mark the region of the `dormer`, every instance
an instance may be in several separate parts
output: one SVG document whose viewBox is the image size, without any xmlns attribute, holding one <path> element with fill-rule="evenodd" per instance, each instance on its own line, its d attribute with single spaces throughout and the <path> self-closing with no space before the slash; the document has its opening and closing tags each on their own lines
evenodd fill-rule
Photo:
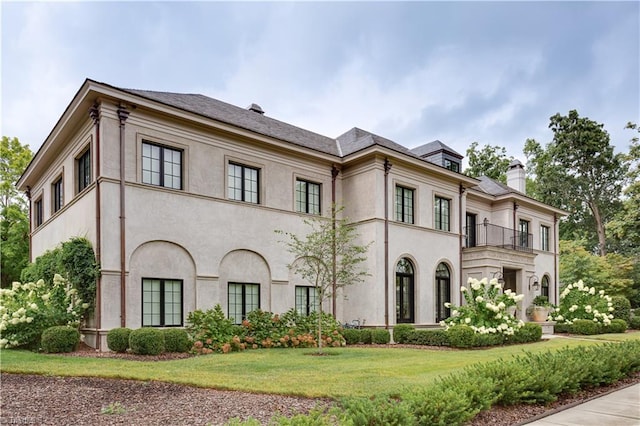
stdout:
<svg viewBox="0 0 640 426">
<path fill-rule="evenodd" d="M 438 140 L 436 140 L 412 149 L 411 152 L 428 161 L 458 173 L 461 173 L 461 164 L 463 156 L 445 144 Z"/>
</svg>

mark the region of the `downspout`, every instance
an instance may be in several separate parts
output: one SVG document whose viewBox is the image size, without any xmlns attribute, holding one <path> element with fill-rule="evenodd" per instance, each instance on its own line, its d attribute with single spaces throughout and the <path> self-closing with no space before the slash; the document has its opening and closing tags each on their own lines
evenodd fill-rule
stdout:
<svg viewBox="0 0 640 426">
<path fill-rule="evenodd" d="M 125 123 L 130 113 L 121 105 L 117 111 L 120 124 L 119 126 L 120 146 L 120 291 L 121 327 L 126 327 L 126 289 L 125 260 L 126 255 L 125 238 Z"/>
<path fill-rule="evenodd" d="M 388 187 L 388 177 L 391 166 L 388 158 L 385 158 L 384 165 L 384 241 L 384 257 L 385 279 L 385 291 L 384 295 L 385 313 L 385 329 L 389 329 L 389 240 L 388 236 L 389 234 L 388 230 L 389 226 L 389 211 L 388 204 L 389 206 Z"/>
<path fill-rule="evenodd" d="M 26 195 L 28 200 L 29 209 L 29 239 L 28 243 L 29 249 L 29 262 L 31 263 L 33 262 L 32 255 L 32 233 L 33 229 L 32 220 L 33 219 L 32 214 L 32 206 L 31 191 L 31 187 L 27 185 L 27 189 L 25 192 Z"/>
<path fill-rule="evenodd" d="M 554 301 L 551 303 L 558 303 L 559 286 L 558 265 L 558 245 L 557 236 L 558 216 L 554 212 L 554 233 L 553 237 L 554 249 L 554 291 L 553 295 Z"/>
<path fill-rule="evenodd" d="M 516 212 L 518 208 L 518 205 L 514 200 L 513 205 L 513 245 L 512 249 L 514 249 L 514 250 L 518 247 L 518 243 L 517 236 L 518 230 L 516 222 Z"/>
<path fill-rule="evenodd" d="M 463 218 L 464 220 L 463 213 L 463 207 L 462 205 L 463 195 L 465 191 L 464 185 L 460 184 L 459 189 L 459 269 L 460 267 L 459 273 L 459 277 L 460 287 L 462 287 L 464 283 L 463 282 L 463 272 L 462 274 L 463 266 Z"/>
<path fill-rule="evenodd" d="M 100 180 L 101 174 L 100 161 L 100 123 L 99 106 L 97 103 L 89 109 L 89 113 L 94 123 L 96 136 L 95 151 L 95 155 L 96 209 L 96 245 L 95 249 L 96 261 L 100 267 L 100 271 L 96 281 L 95 315 L 96 341 L 96 349 L 100 351 L 101 347 L 100 329 L 101 327 L 101 284 L 102 280 L 101 245 L 101 193 Z"/>
<path fill-rule="evenodd" d="M 336 318 L 336 309 L 337 273 L 337 268 L 336 261 L 337 263 L 336 231 L 336 181 L 339 171 L 333 164 L 331 171 L 332 177 L 332 205 L 331 209 L 332 219 L 332 313 L 334 318 Z"/>
</svg>

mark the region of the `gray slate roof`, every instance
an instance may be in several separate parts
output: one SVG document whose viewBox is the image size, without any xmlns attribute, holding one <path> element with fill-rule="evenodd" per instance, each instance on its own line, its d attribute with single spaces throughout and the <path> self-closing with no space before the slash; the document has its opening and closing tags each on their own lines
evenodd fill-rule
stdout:
<svg viewBox="0 0 640 426">
<path fill-rule="evenodd" d="M 343 155 L 348 155 L 374 145 L 382 146 L 401 153 L 415 157 L 415 155 L 407 148 L 390 140 L 383 137 L 361 129 L 356 127 L 354 127 L 342 135 L 338 136 L 337 140 L 339 142 Z"/>
<path fill-rule="evenodd" d="M 500 182 L 494 180 L 486 176 L 481 176 L 477 179 L 481 182 L 477 186 L 473 187 L 473 188 L 494 196 L 498 196 L 507 194 L 512 193 L 521 193 Z"/>
<path fill-rule="evenodd" d="M 339 151 L 335 140 L 331 138 L 277 120 L 251 110 L 242 108 L 199 94 L 185 94 L 120 88 L 120 90 L 190 112 L 267 136 L 275 138 L 324 153 L 339 156 Z"/>
<path fill-rule="evenodd" d="M 432 153 L 441 151 L 445 151 L 450 154 L 461 159 L 463 158 L 463 156 L 439 140 L 433 141 L 414 148 L 411 151 L 416 155 L 422 157 Z"/>
</svg>

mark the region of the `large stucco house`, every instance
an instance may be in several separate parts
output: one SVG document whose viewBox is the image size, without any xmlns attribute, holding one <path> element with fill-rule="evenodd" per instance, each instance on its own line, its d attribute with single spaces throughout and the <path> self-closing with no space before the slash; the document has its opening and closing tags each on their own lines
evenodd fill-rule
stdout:
<svg viewBox="0 0 640 426">
<path fill-rule="evenodd" d="M 444 302 L 460 303 L 460 287 L 471 277 L 501 277 L 509 288 L 524 294 L 523 309 L 541 291 L 557 301 L 558 265 L 558 219 L 564 212 L 525 196 L 523 165 L 515 161 L 508 172 L 508 186 L 486 178 L 474 179 L 460 173 L 462 156 L 438 140 L 412 149 L 356 127 L 337 137 L 328 137 L 270 118 L 256 103 L 244 109 L 201 95 L 125 89 L 86 79 L 17 184 L 30 197 L 31 259 L 74 236 L 84 236 L 93 243 L 101 267 L 95 316 L 87 322 L 84 333 L 89 344 L 106 350 L 106 332 L 114 327 L 183 326 L 190 311 L 220 306 L 238 322 L 253 308 L 282 313 L 294 307 L 305 313 L 317 303 L 313 287 L 287 269 L 294 259 L 273 231 L 277 229 L 302 235 L 308 230 L 303 220 L 311 215 L 328 215 L 332 202 L 345 206 L 342 213 L 357 225 L 361 244 L 372 242 L 365 267 L 369 273 L 364 283 L 348 286 L 328 307 L 342 323 L 358 320 L 368 326 L 391 327 L 399 322 L 431 327 L 449 315 Z"/>
</svg>

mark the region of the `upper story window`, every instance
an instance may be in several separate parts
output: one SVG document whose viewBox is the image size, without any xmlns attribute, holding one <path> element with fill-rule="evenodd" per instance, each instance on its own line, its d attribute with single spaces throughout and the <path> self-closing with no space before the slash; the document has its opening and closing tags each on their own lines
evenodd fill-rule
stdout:
<svg viewBox="0 0 640 426">
<path fill-rule="evenodd" d="M 296 191 L 295 195 L 296 211 L 299 212 L 318 215 L 321 213 L 320 194 L 321 185 L 303 180 L 297 178 L 296 183 Z"/>
<path fill-rule="evenodd" d="M 407 223 L 414 224 L 414 190 L 400 186 L 396 186 L 396 221 Z"/>
<path fill-rule="evenodd" d="M 522 219 L 520 219 L 519 224 L 519 242 L 518 242 L 520 247 L 530 247 L 529 240 L 529 221 Z"/>
<path fill-rule="evenodd" d="M 452 171 L 456 172 L 460 172 L 460 164 L 457 162 L 453 161 L 449 159 L 444 159 L 444 167 Z"/>
<path fill-rule="evenodd" d="M 143 141 L 142 146 L 142 182 L 148 184 L 177 189 L 182 189 L 182 151 L 151 143 L 147 141 Z"/>
<path fill-rule="evenodd" d="M 55 213 L 63 207 L 64 203 L 63 178 L 62 174 L 59 178 L 52 183 L 52 212 Z"/>
<path fill-rule="evenodd" d="M 259 169 L 243 165 L 233 163 L 229 163 L 228 170 L 228 193 L 230 199 L 235 200 L 258 204 L 259 202 Z"/>
<path fill-rule="evenodd" d="M 436 196 L 434 200 L 434 206 L 435 228 L 436 229 L 444 231 L 450 231 L 450 204 L 451 200 L 442 197 Z"/>
<path fill-rule="evenodd" d="M 76 160 L 77 191 L 78 193 L 82 191 L 87 187 L 88 187 L 91 181 L 91 159 L 90 150 L 86 149 Z"/>
<path fill-rule="evenodd" d="M 540 232 L 541 250 L 545 251 L 549 251 L 549 236 L 550 228 L 547 226 L 542 225 L 540 228 Z"/>
<path fill-rule="evenodd" d="M 44 217 L 43 205 L 43 201 L 41 196 L 40 198 L 35 201 L 34 200 L 33 209 L 33 213 L 34 227 L 38 227 L 38 226 L 42 225 Z"/>
</svg>

